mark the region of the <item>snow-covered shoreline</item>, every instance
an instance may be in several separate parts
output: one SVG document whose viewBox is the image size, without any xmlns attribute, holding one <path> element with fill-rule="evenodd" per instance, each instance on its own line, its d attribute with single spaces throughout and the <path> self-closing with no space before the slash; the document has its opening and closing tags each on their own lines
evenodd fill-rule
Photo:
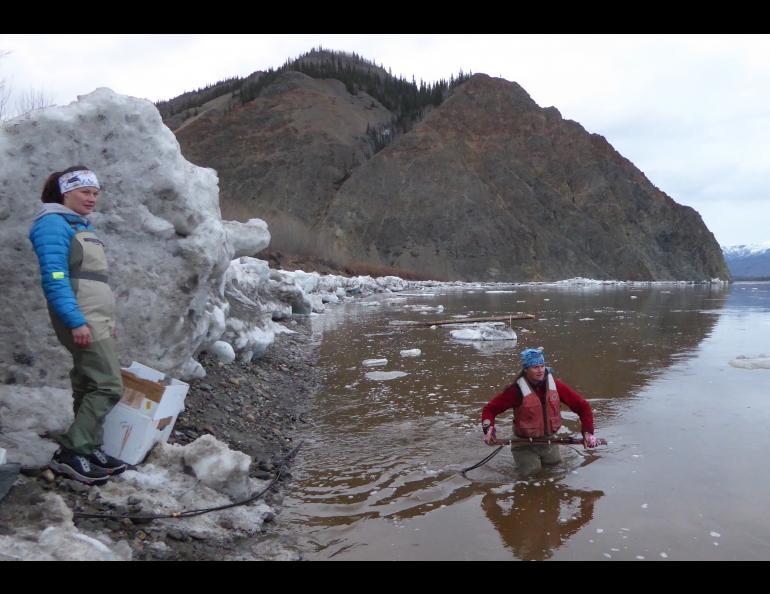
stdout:
<svg viewBox="0 0 770 594">
<path fill-rule="evenodd" d="M 242 257 L 232 261 L 225 276 L 226 281 L 225 294 L 229 302 L 223 306 L 211 308 L 207 339 L 200 349 L 218 355 L 223 363 L 231 362 L 236 356 L 245 361 L 263 355 L 277 334 L 288 330 L 279 321 L 293 314 L 323 313 L 327 305 L 384 293 L 394 293 L 401 298 L 408 290 L 423 295 L 431 291 L 451 291 L 482 290 L 496 292 L 519 287 L 540 287 L 576 289 L 596 289 L 610 286 L 634 288 L 655 287 L 680 287 L 700 285 L 722 285 L 728 282 L 718 279 L 707 281 L 631 281 L 601 280 L 578 277 L 559 281 L 541 282 L 474 282 L 452 281 L 412 281 L 393 276 L 376 277 L 366 276 L 348 277 L 300 270 L 292 271 L 269 269 L 267 262 L 252 257 Z M 255 309 L 249 310 L 251 320 L 232 313 L 234 302 L 251 305 L 271 315 L 261 324 Z M 201 367 L 193 361 L 188 368 L 190 377 L 203 377 Z"/>
</svg>

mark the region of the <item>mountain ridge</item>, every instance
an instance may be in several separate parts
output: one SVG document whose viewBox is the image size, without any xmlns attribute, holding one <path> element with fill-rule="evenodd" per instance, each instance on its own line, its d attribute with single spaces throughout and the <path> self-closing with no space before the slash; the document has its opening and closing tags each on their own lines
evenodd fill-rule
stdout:
<svg viewBox="0 0 770 594">
<path fill-rule="evenodd" d="M 176 131 L 184 155 L 194 163 L 216 169 L 220 176 L 222 212 L 241 220 L 253 215 L 266 219 L 271 228 L 275 249 L 311 251 L 458 280 L 554 280 L 578 276 L 632 280 L 691 280 L 730 279 L 719 245 L 694 209 L 675 203 L 600 134 L 590 133 L 576 121 L 564 119 L 555 107 L 541 108 L 518 83 L 478 73 L 446 87 L 445 97 L 434 105 L 425 87 L 414 85 L 397 103 L 410 109 L 398 115 L 349 79 L 318 78 L 286 68 L 274 75 L 253 100 L 228 110 L 214 110 Z M 390 132 L 387 141 L 379 145 L 371 130 Z M 426 107 L 418 107 L 421 88 Z M 398 119 L 405 113 L 415 114 L 414 119 Z"/>
<path fill-rule="evenodd" d="M 721 246 L 725 260 L 733 278 L 742 280 L 757 279 L 765 279 L 770 278 L 770 241 L 758 244 L 743 244 L 732 246 Z"/>
</svg>

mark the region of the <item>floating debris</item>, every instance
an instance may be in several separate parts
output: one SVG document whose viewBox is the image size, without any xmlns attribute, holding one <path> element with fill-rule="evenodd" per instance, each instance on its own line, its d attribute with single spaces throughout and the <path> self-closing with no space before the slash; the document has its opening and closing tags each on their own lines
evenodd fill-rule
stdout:
<svg viewBox="0 0 770 594">
<path fill-rule="evenodd" d="M 366 367 L 380 366 L 387 365 L 388 359 L 385 358 L 381 359 L 369 359 L 362 361 L 362 365 Z"/>
<path fill-rule="evenodd" d="M 364 375 L 367 379 L 375 381 L 386 381 L 402 377 L 408 375 L 407 373 L 398 371 L 382 372 L 384 371 L 376 371 L 372 372 L 368 372 Z"/>
<path fill-rule="evenodd" d="M 770 369 L 770 357 L 764 354 L 761 354 L 757 357 L 738 356 L 736 359 L 729 361 L 729 365 L 736 368 L 747 369 Z"/>
<path fill-rule="evenodd" d="M 508 328 L 497 328 L 490 325 L 483 324 L 475 327 L 459 330 L 452 330 L 450 333 L 451 337 L 456 340 L 482 341 L 517 340 L 516 332 Z"/>
<path fill-rule="evenodd" d="M 421 355 L 422 351 L 420 349 L 415 348 L 415 349 L 400 350 L 400 356 L 403 357 L 417 357 Z"/>
</svg>

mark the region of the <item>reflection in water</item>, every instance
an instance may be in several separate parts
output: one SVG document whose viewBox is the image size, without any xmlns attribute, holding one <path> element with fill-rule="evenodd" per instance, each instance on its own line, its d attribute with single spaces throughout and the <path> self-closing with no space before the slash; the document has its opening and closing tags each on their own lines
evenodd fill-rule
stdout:
<svg viewBox="0 0 770 594">
<path fill-rule="evenodd" d="M 723 286 L 678 287 L 670 289 L 606 287 L 591 288 L 517 287 L 511 293 L 451 292 L 403 297 L 375 307 L 347 303 L 312 319 L 321 338 L 319 365 L 325 376 L 325 389 L 315 398 L 309 416 L 315 423 L 295 464 L 293 490 L 284 503 L 292 522 L 308 529 L 308 547 L 321 558 L 367 558 L 368 544 L 394 538 L 393 545 L 430 547 L 434 558 L 453 558 L 457 538 L 469 540 L 464 553 L 485 558 L 472 532 L 450 533 L 431 519 L 440 508 L 469 515 L 467 522 L 478 526 L 476 514 L 489 518 L 513 557 L 529 559 L 549 558 L 590 520 L 601 491 L 571 484 L 574 470 L 592 461 L 591 471 L 614 460 L 633 445 L 628 442 L 613 443 L 612 450 L 584 459 L 572 454 L 538 486 L 518 481 L 509 451 L 473 473 L 473 483 L 456 474 L 490 453 L 481 441 L 480 408 L 510 380 L 518 367 L 518 352 L 525 347 L 544 347 L 555 373 L 592 403 L 598 437 L 606 436 L 646 384 L 665 374 L 666 369 L 693 357 L 701 343 L 711 334 L 728 294 Z M 450 339 L 449 329 L 411 324 L 461 315 L 492 316 L 517 311 L 536 314 L 537 320 L 513 322 L 519 341 L 461 343 Z M 388 359 L 387 365 L 376 369 L 392 378 L 384 381 L 361 363 L 367 359 Z M 580 422 L 565 414 L 566 428 L 576 433 Z M 420 348 L 420 357 L 400 357 L 401 350 Z M 371 558 L 390 558 L 387 552 L 372 546 Z M 435 536 L 422 543 L 417 536 L 429 531 Z M 412 541 L 404 537 L 406 525 L 415 531 Z M 505 427 L 509 417 L 501 415 L 499 427 Z"/>
<path fill-rule="evenodd" d="M 604 495 L 603 491 L 586 491 L 561 487 L 560 485 L 536 486 L 525 483 L 517 483 L 510 488 L 490 491 L 482 498 L 481 505 L 484 512 L 501 536 L 506 546 L 511 549 L 517 558 L 524 560 L 544 560 L 550 558 L 555 550 L 559 548 L 593 518 L 595 502 Z"/>
<path fill-rule="evenodd" d="M 502 340 L 498 341 L 467 341 L 454 339 L 456 343 L 473 348 L 479 353 L 484 355 L 505 354 L 510 355 L 517 343 L 517 340 L 509 341 Z"/>
<path fill-rule="evenodd" d="M 739 282 L 734 284 L 729 296 L 724 307 L 731 308 L 739 308 L 745 316 L 756 311 L 765 312 L 770 308 L 770 283 L 764 282 Z"/>
<path fill-rule="evenodd" d="M 492 470 L 478 473 L 486 480 L 495 479 L 485 490 L 481 502 L 482 509 L 508 548 L 521 560 L 547 560 L 576 533 L 593 518 L 594 503 L 605 494 L 600 490 L 585 490 L 568 487 L 566 478 L 571 474 L 601 459 L 602 453 L 596 450 L 586 451 L 570 446 L 561 446 L 563 462 L 557 466 L 544 469 L 527 479 L 518 476 L 516 470 L 507 468 L 502 473 Z M 503 486 L 489 488 L 496 483 Z M 569 451 L 578 453 L 569 455 Z"/>
</svg>

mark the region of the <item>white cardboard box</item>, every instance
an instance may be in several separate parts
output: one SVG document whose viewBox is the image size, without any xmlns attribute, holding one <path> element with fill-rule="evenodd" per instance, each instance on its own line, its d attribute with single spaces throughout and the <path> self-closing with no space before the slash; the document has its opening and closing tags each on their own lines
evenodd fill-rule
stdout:
<svg viewBox="0 0 770 594">
<path fill-rule="evenodd" d="M 130 367 L 122 370 L 124 392 L 121 400 L 105 418 L 104 425 L 104 439 L 102 449 L 109 455 L 133 465 L 141 463 L 154 445 L 159 442 L 167 442 L 179 413 L 184 410 L 184 401 L 189 388 L 188 384 L 172 378 L 168 378 L 161 372 L 134 361 Z"/>
</svg>

